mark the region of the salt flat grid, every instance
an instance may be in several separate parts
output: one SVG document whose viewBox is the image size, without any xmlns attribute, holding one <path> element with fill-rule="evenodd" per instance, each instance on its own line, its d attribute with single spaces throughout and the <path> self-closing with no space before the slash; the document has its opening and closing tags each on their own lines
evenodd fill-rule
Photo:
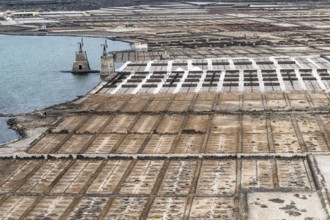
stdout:
<svg viewBox="0 0 330 220">
<path fill-rule="evenodd" d="M 237 210 L 240 206 L 238 196 L 241 191 L 257 189 L 264 191 L 275 189 L 293 192 L 311 192 L 315 189 L 315 185 L 309 181 L 311 173 L 306 166 L 306 160 L 298 159 L 293 161 L 287 160 L 256 160 L 252 159 L 244 160 L 140 160 L 96 160 L 92 161 L 84 160 L 69 161 L 63 160 L 29 161 L 19 161 L 13 164 L 9 161 L 1 163 L 10 167 L 4 174 L 1 186 L 0 213 L 6 218 L 32 218 L 32 216 L 52 216 L 56 218 L 105 218 L 109 216 L 133 218 L 151 218 L 155 215 L 166 216 L 172 212 L 180 218 L 186 217 L 195 218 L 202 218 L 212 209 L 215 213 L 210 215 L 221 215 L 232 219 L 238 218 Z M 166 207 L 174 201 L 179 201 L 179 206 Z M 217 206 L 207 205 L 208 201 L 215 202 Z M 54 205 L 44 205 L 44 201 L 48 201 Z M 133 202 L 138 199 L 141 202 Z M 196 172 L 200 173 L 197 177 Z"/>
<path fill-rule="evenodd" d="M 96 94 L 85 96 L 78 102 L 74 102 L 48 130 L 27 147 L 24 153 L 0 154 L 0 218 L 9 219 L 101 219 L 231 219 L 329 219 L 330 207 L 330 168 L 330 97 L 328 91 L 330 87 L 329 36 L 329 10 L 327 6 L 299 4 L 299 9 L 294 5 L 251 5 L 247 8 L 229 8 L 218 4 L 201 8 L 197 6 L 162 8 L 152 6 L 137 8 L 130 7 L 89 11 L 77 16 L 58 17 L 40 12 L 41 19 L 60 21 L 54 25 L 46 25 L 50 34 L 78 34 L 108 36 L 134 43 L 148 43 L 148 51 L 124 51 L 115 53 L 117 62 L 127 62 L 117 71 L 120 75 L 105 84 Z M 45 110 L 48 116 L 59 116 L 60 106 L 54 110 Z M 38 34 L 33 25 L 25 25 L 27 32 Z M 2 30 L 22 29 L 3 25 Z M 169 60 L 163 59 L 165 50 L 169 56 Z M 18 18 L 18 25 L 25 19 Z"/>
<path fill-rule="evenodd" d="M 281 92 L 304 91 L 325 91 L 329 89 L 329 75 L 326 70 L 330 65 L 329 61 L 324 58 L 315 56 L 295 57 L 287 57 L 250 58 L 225 58 L 200 60 L 196 59 L 161 61 L 156 61 L 142 62 L 126 64 L 126 67 L 121 69 L 119 76 L 111 82 L 111 86 L 105 86 L 99 93 L 122 94 L 151 93 L 155 94 L 160 93 L 197 92 L 208 91 L 227 92 L 225 91 L 250 92 Z M 277 76 L 268 76 L 271 70 L 275 72 Z M 135 75 L 139 74 L 138 79 Z M 213 76 L 209 75 L 213 73 Z"/>
<path fill-rule="evenodd" d="M 299 92 L 285 93 L 244 93 L 190 92 L 192 93 L 124 94 L 120 95 L 96 94 L 87 96 L 76 109 L 56 123 L 50 130 L 31 145 L 23 156 L 17 155 L 0 155 L 0 171 L 2 175 L 0 182 L 0 214 L 6 218 L 32 219 L 42 217 L 63 218 L 113 219 L 132 218 L 151 219 L 158 218 L 201 219 L 210 217 L 224 219 L 242 219 L 246 213 L 256 215 L 262 212 L 256 207 L 250 212 L 251 205 L 244 202 L 253 199 L 256 192 L 271 196 L 271 192 L 287 193 L 288 196 L 303 195 L 314 198 L 317 207 L 328 201 L 327 195 L 318 196 L 317 191 L 327 189 L 318 183 L 320 173 L 313 161 L 317 154 L 330 155 L 330 126 L 325 106 L 330 105 L 330 96 L 325 93 L 303 93 Z M 319 216 L 328 216 L 324 210 L 318 210 Z M 309 209 L 306 215 L 311 214 L 313 209 Z M 43 204 L 51 202 L 51 206 Z"/>
<path fill-rule="evenodd" d="M 257 154 L 270 153 L 283 154 L 290 153 L 329 152 L 329 136 L 330 128 L 327 122 L 327 116 L 322 111 L 318 111 L 318 107 L 329 104 L 329 97 L 319 94 L 284 93 L 264 94 L 252 93 L 237 95 L 210 93 L 180 93 L 170 99 L 166 99 L 162 96 L 153 98 L 149 96 L 139 99 L 131 95 L 121 96 L 117 98 L 105 99 L 106 96 L 100 94 L 104 99 L 98 99 L 99 106 L 86 101 L 86 106 L 92 113 L 84 112 L 70 115 L 57 126 L 47 135 L 31 147 L 28 152 L 32 154 L 97 154 L 103 155 L 108 154 L 118 154 L 127 155 L 144 154 L 146 148 L 155 155 L 159 153 L 157 149 L 163 149 L 163 135 L 167 140 L 170 136 L 172 141 L 168 142 L 166 154 L 170 156 L 179 155 L 199 155 L 200 153 L 218 156 L 223 153 L 248 153 Z M 109 109 L 107 102 L 120 104 Z M 270 110 L 275 112 L 270 116 L 264 115 Z M 287 112 L 291 112 L 289 116 L 283 114 Z M 253 115 L 257 111 L 259 115 Z M 92 149 L 97 149 L 94 153 Z"/>
</svg>

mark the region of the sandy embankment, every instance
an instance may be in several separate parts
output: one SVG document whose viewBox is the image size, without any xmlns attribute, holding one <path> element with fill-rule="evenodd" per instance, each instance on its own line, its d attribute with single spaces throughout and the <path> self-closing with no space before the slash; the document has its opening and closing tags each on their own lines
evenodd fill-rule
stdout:
<svg viewBox="0 0 330 220">
<path fill-rule="evenodd" d="M 32 143 L 43 135 L 67 114 L 78 109 L 79 109 L 80 103 L 84 100 L 86 96 L 94 94 L 103 86 L 104 82 L 102 82 L 84 96 L 78 98 L 70 102 L 67 102 L 49 107 L 42 110 L 39 110 L 29 113 L 22 114 L 12 118 L 8 123 L 12 129 L 16 130 L 20 137 L 19 139 L 9 143 L 0 145 L 0 154 L 12 154 L 23 153 L 28 147 Z"/>
</svg>

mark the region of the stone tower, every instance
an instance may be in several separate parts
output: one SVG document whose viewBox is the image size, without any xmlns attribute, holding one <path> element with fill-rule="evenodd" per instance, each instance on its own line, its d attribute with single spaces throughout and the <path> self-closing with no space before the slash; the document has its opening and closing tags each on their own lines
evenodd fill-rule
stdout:
<svg viewBox="0 0 330 220">
<path fill-rule="evenodd" d="M 109 77 L 111 78 L 115 76 L 116 75 L 115 66 L 115 55 L 112 53 L 108 54 L 107 52 L 108 44 L 107 46 L 107 41 L 106 39 L 104 44 L 102 44 L 103 49 L 103 53 L 101 57 L 101 66 L 100 73 L 101 77 Z"/>
<path fill-rule="evenodd" d="M 160 55 L 160 59 L 163 60 L 171 58 L 170 57 L 170 55 L 166 47 L 166 45 L 163 49 L 163 51 Z"/>
<path fill-rule="evenodd" d="M 79 47 L 79 51 L 75 53 L 77 54 L 75 56 L 75 61 L 74 61 L 72 69 L 72 73 L 87 73 L 91 71 L 86 51 L 83 51 L 83 39 L 80 40 L 82 41 L 78 43 Z"/>
</svg>

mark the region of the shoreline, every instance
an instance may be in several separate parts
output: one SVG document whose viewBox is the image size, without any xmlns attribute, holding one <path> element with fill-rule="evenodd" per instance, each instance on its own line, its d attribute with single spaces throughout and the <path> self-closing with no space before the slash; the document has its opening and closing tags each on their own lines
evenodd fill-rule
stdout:
<svg viewBox="0 0 330 220">
<path fill-rule="evenodd" d="M 9 118 L 6 122 L 8 128 L 14 131 L 18 135 L 17 139 L 4 143 L 0 143 L 0 152 L 4 148 L 19 144 L 21 142 L 31 137 L 31 130 L 21 124 L 26 122 L 18 120 L 18 118 L 24 118 L 24 117 L 28 118 L 32 116 L 40 116 L 42 112 L 51 111 L 58 107 L 64 107 L 84 98 L 89 95 L 97 93 L 101 89 L 105 82 L 101 80 L 97 85 L 83 95 L 78 96 L 72 100 L 67 101 L 56 104 L 40 109 L 36 109 L 32 111 L 28 112 L 13 114 L 0 114 L 0 117 Z M 0 32 L 0 35 L 11 36 L 25 36 L 30 37 L 36 36 L 45 37 L 49 36 L 50 37 L 78 37 L 76 38 L 82 37 L 95 38 L 99 39 L 101 38 L 105 38 L 112 41 L 119 41 L 131 44 L 131 42 L 121 40 L 117 38 L 111 37 L 102 36 L 88 35 L 76 35 L 72 34 L 64 35 L 63 34 L 59 35 L 54 34 L 36 33 L 36 34 L 17 32 L 19 33 L 4 33 Z M 32 132 L 33 134 L 36 132 Z M 41 133 L 39 136 L 43 134 Z M 38 120 L 41 118 L 37 119 Z M 47 127 L 49 126 L 44 126 Z"/>
<path fill-rule="evenodd" d="M 24 127 L 24 125 L 30 117 L 37 117 L 36 120 L 48 119 L 47 118 L 49 114 L 47 112 L 55 110 L 57 114 L 56 108 L 66 108 L 70 105 L 74 105 L 78 102 L 90 95 L 96 94 L 103 86 L 106 82 L 102 81 L 84 95 L 78 96 L 75 99 L 61 103 L 52 105 L 48 107 L 42 109 L 38 109 L 30 112 L 20 114 L 16 114 L 13 116 L 5 116 L 10 117 L 6 122 L 10 129 L 16 132 L 19 137 L 15 140 L 5 143 L 0 144 L 0 153 L 3 148 L 19 145 L 23 140 L 23 142 L 27 139 L 31 137 L 31 132 L 34 134 L 36 133 L 32 131 L 34 129 L 28 129 L 29 125 Z M 66 114 L 58 114 L 57 119 L 50 124 L 46 124 L 43 126 L 34 128 L 37 129 L 43 127 L 47 128 L 47 130 L 59 120 Z M 37 138 L 41 136 L 45 132 L 41 132 Z M 52 115 L 49 116 L 52 117 Z"/>
</svg>

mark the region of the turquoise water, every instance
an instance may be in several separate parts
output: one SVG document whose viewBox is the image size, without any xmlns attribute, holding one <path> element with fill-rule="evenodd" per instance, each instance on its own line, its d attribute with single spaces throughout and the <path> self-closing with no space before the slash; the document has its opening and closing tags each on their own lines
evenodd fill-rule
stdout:
<svg viewBox="0 0 330 220">
<path fill-rule="evenodd" d="M 0 35 L 0 114 L 15 114 L 28 112 L 64 102 L 85 94 L 96 86 L 100 81 L 99 74 L 75 75 L 68 73 L 62 73 L 61 70 L 71 70 L 78 41 L 81 39 L 77 37 L 67 37 L 13 36 Z M 84 48 L 87 52 L 91 68 L 94 69 L 99 69 L 100 63 L 100 58 L 102 51 L 101 44 L 105 40 L 98 38 L 84 38 Z M 12 131 L 8 129 L 5 123 L 6 119 L 0 119 L 0 143 L 5 143 L 18 137 Z M 125 50 L 130 48 L 128 43 L 112 41 L 108 41 L 110 51 L 115 50 Z"/>
</svg>

